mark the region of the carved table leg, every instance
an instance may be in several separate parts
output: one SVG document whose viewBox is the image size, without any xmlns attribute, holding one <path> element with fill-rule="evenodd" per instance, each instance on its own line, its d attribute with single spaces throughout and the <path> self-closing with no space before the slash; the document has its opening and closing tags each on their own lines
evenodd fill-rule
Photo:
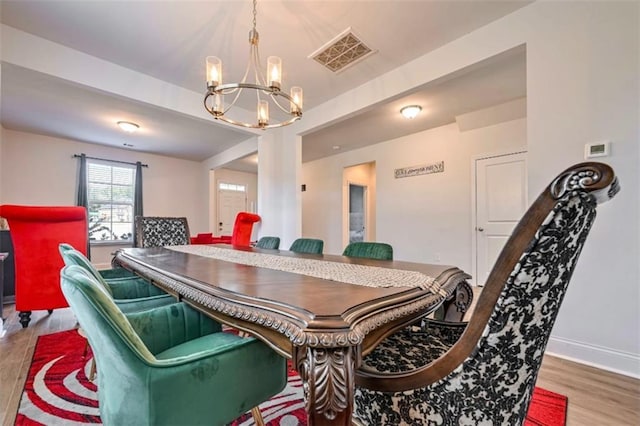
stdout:
<svg viewBox="0 0 640 426">
<path fill-rule="evenodd" d="M 467 281 L 461 281 L 456 288 L 456 289 L 447 300 L 445 300 L 435 313 L 434 318 L 440 320 L 452 322 L 459 322 L 463 321 L 465 314 L 469 308 L 473 300 L 473 290 Z"/>
<path fill-rule="evenodd" d="M 309 347 L 295 347 L 293 360 L 302 379 L 309 425 L 350 425 L 353 408 L 354 380 L 354 375 L 356 360 L 356 347 L 321 348 Z"/>
</svg>

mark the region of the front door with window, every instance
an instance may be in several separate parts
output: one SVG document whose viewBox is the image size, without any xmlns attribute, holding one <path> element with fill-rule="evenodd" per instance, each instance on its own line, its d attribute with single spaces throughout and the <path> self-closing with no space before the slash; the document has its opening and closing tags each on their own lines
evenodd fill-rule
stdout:
<svg viewBox="0 0 640 426">
<path fill-rule="evenodd" d="M 236 188 L 232 189 L 219 189 L 218 196 L 218 235 L 232 235 L 235 219 L 238 213 L 247 210 L 247 195 L 245 189 L 246 187 L 242 185 L 236 185 Z M 244 188 L 241 192 L 237 187 Z"/>
</svg>

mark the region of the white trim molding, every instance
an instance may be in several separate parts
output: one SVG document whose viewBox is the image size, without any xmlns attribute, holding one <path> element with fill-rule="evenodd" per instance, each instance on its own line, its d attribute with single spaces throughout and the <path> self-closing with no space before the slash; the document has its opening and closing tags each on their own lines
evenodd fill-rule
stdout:
<svg viewBox="0 0 640 426">
<path fill-rule="evenodd" d="M 631 377 L 640 379 L 640 355 L 627 352 L 619 351 L 604 347 L 585 343 L 569 339 L 551 336 L 547 348 L 546 353 L 554 356 L 615 373 Z"/>
</svg>

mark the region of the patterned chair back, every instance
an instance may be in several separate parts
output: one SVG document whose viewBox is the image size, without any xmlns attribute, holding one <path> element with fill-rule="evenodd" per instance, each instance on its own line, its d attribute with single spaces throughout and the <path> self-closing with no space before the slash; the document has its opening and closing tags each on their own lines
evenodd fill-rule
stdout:
<svg viewBox="0 0 640 426">
<path fill-rule="evenodd" d="M 525 419 L 547 342 L 580 253 L 596 215 L 597 204 L 613 197 L 619 190 L 618 182 L 610 166 L 598 163 L 581 163 L 560 174 L 540 196 L 520 221 L 497 260 L 478 301 L 478 305 L 461 337 L 446 353 L 412 375 L 403 372 L 403 377 L 385 374 L 386 385 L 377 375 L 359 371 L 356 381 L 361 388 L 356 390 L 356 417 L 367 422 L 393 423 L 405 413 L 419 406 L 411 421 L 427 424 L 434 419 L 445 419 L 444 424 L 522 424 Z M 368 406 L 385 407 L 374 414 Z M 411 389 L 411 397 L 404 392 Z"/>
<path fill-rule="evenodd" d="M 134 247 L 147 248 L 190 244 L 190 236 L 188 224 L 186 217 L 155 217 L 135 216 L 135 230 Z"/>
</svg>

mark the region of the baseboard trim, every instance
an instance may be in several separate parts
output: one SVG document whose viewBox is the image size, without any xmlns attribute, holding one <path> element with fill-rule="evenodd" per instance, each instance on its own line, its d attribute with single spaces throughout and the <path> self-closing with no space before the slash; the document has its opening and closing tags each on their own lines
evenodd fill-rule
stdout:
<svg viewBox="0 0 640 426">
<path fill-rule="evenodd" d="M 567 339 L 552 336 L 549 341 L 545 353 L 574 362 L 586 365 L 627 376 L 640 379 L 640 355 L 626 352 L 613 350 L 608 348 Z"/>
</svg>

